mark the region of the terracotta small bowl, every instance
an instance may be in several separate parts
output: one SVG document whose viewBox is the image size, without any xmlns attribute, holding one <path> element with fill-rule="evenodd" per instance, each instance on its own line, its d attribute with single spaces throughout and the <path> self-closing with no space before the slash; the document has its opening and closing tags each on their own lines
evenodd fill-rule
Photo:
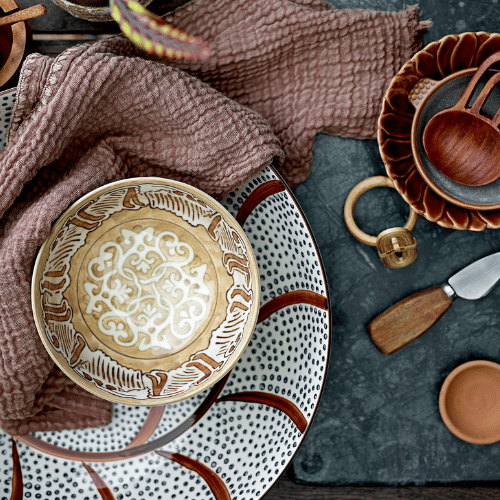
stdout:
<svg viewBox="0 0 500 500">
<path fill-rule="evenodd" d="M 24 56 L 26 48 L 27 37 L 26 22 L 19 22 L 9 25 L 0 27 L 0 89 L 4 89 L 8 86 L 13 86 L 10 83 L 20 66 Z M 4 15 L 20 7 L 17 4 L 14 0 L 0 0 L 0 7 Z"/>
<path fill-rule="evenodd" d="M 445 380 L 442 386 L 439 399 L 439 407 L 441 416 L 448 429 L 458 438 L 471 444 L 490 444 L 500 441 L 500 365 L 491 361 L 477 360 L 462 364 L 453 370 Z"/>
</svg>

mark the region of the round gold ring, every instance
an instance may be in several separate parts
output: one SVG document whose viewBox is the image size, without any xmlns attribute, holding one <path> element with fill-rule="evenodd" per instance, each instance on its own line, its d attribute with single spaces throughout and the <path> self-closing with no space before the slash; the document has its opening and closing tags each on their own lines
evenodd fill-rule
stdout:
<svg viewBox="0 0 500 500">
<path fill-rule="evenodd" d="M 376 246 L 377 238 L 378 237 L 369 235 L 359 229 L 354 220 L 353 213 L 355 204 L 361 195 L 373 188 L 380 187 L 388 187 L 395 188 L 391 178 L 384 176 L 375 176 L 366 179 L 357 184 L 350 192 L 346 200 L 344 207 L 344 217 L 347 227 L 352 235 L 359 241 L 370 246 Z M 410 231 L 414 229 L 418 216 L 418 215 L 410 206 L 410 214 L 404 228 Z"/>
</svg>

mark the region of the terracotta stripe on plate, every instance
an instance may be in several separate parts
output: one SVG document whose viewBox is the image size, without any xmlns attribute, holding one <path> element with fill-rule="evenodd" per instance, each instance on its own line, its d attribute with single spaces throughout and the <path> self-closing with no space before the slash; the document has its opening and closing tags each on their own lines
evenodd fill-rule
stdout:
<svg viewBox="0 0 500 500">
<path fill-rule="evenodd" d="M 174 461 L 188 469 L 191 470 L 201 476 L 206 482 L 213 494 L 216 500 L 231 500 L 230 494 L 223 480 L 211 469 L 204 464 L 191 458 L 181 454 L 168 452 L 169 451 L 156 450 L 156 453 L 166 458 Z"/>
<path fill-rule="evenodd" d="M 298 304 L 306 304 L 314 306 L 324 310 L 328 310 L 328 301 L 326 297 L 318 293 L 307 290 L 296 290 L 278 296 L 268 302 L 261 307 L 257 322 L 260 323 L 279 310 L 288 306 Z"/>
<path fill-rule="evenodd" d="M 254 190 L 250 194 L 241 206 L 235 218 L 240 225 L 243 226 L 246 220 L 252 211 L 264 200 L 271 195 L 276 194 L 285 190 L 285 188 L 281 181 L 277 180 L 272 180 L 260 185 Z"/>
<path fill-rule="evenodd" d="M 229 394 L 221 397 L 218 401 L 223 401 L 227 400 L 234 401 L 239 401 L 266 405 L 277 409 L 285 413 L 294 423 L 300 432 L 304 433 L 307 427 L 308 423 L 305 417 L 299 408 L 291 401 L 283 397 L 274 394 L 254 391 L 248 391 L 239 393 Z"/>
<path fill-rule="evenodd" d="M 23 496 L 23 483 L 22 472 L 16 441 L 11 437 L 12 445 L 12 450 L 13 470 L 12 481 L 11 500 L 22 500 Z"/>
<path fill-rule="evenodd" d="M 102 479 L 97 472 L 88 465 L 82 461 L 82 464 L 87 471 L 91 477 L 100 495 L 103 500 L 115 500 L 114 496 L 110 489 Z"/>
<path fill-rule="evenodd" d="M 161 406 L 159 407 L 152 407 L 149 412 L 141 428 L 133 439 L 126 448 L 130 448 L 132 447 L 141 445 L 147 442 L 156 429 L 163 415 L 166 406 Z"/>
<path fill-rule="evenodd" d="M 200 405 L 188 418 L 176 427 L 165 434 L 151 441 L 131 447 L 127 447 L 121 450 L 102 452 L 90 452 L 75 450 L 54 445 L 38 438 L 33 435 L 16 436 L 16 439 L 33 448 L 46 453 L 71 460 L 94 462 L 104 462 L 128 459 L 148 453 L 167 444 L 182 434 L 196 423 L 210 408 L 216 401 L 231 374 L 231 370 L 218 382 L 214 385 Z"/>
</svg>

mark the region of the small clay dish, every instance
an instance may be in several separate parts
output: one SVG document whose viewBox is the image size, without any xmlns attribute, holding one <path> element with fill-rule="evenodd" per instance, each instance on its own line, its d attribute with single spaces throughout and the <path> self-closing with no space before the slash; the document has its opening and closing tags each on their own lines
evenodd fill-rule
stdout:
<svg viewBox="0 0 500 500">
<path fill-rule="evenodd" d="M 52 0 L 59 7 L 65 10 L 75 17 L 94 22 L 107 22 L 112 21 L 111 12 L 108 0 Z M 136 0 L 144 6 L 148 6 L 152 0 Z"/>
<path fill-rule="evenodd" d="M 422 137 L 427 124 L 434 115 L 443 110 L 454 106 L 462 94 L 476 69 L 472 68 L 453 73 L 439 82 L 425 77 L 413 88 L 409 95 L 409 99 L 416 109 L 412 125 L 411 141 L 413 156 L 417 168 L 427 184 L 442 197 L 458 206 L 475 210 L 492 210 L 500 208 L 500 179 L 482 186 L 468 186 L 456 182 L 446 176 L 435 167 L 427 156 L 423 143 Z M 481 111 L 493 117 L 500 106 L 500 86 L 494 86 Z M 489 71 L 479 82 L 471 98 L 471 102 L 475 101 L 481 90 L 492 75 Z"/>
<path fill-rule="evenodd" d="M 32 282 L 32 303 L 35 321 L 42 341 L 52 358 L 71 379 L 92 393 L 110 401 L 138 406 L 163 405 L 188 398 L 206 389 L 222 378 L 237 362 L 249 341 L 257 320 L 259 304 L 259 275 L 252 249 L 241 227 L 223 206 L 200 190 L 179 182 L 151 177 L 119 181 L 102 187 L 81 198 L 62 215 L 41 248 L 35 263 Z"/>
<path fill-rule="evenodd" d="M 475 444 L 490 444 L 500 441 L 500 365 L 490 361 L 478 360 L 465 363 L 454 369 L 447 377 L 442 386 L 439 399 L 439 407 L 441 416 L 448 429 L 457 437 L 464 441 Z"/>
<path fill-rule="evenodd" d="M 10 25 L 0 26 L 0 90 L 10 86 L 11 81 L 21 65 L 25 53 L 27 40 L 27 34 L 26 23 L 22 21 Z M 0 0 L 0 7 L 4 15 L 20 8 L 14 0 Z"/>
</svg>

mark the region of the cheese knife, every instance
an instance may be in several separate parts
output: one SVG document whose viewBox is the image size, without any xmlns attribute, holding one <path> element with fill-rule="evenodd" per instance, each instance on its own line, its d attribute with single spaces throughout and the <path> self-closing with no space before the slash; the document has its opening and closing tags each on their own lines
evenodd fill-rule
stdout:
<svg viewBox="0 0 500 500">
<path fill-rule="evenodd" d="M 474 300 L 484 297 L 493 289 L 500 279 L 500 251 L 480 259 L 467 266 L 455 274 L 443 284 L 420 291 L 406 298 L 394 305 L 371 321 L 367 328 L 370 337 L 378 349 L 384 354 L 392 354 L 420 336 L 439 320 L 452 304 L 453 300 L 457 297 L 469 300 Z"/>
</svg>

